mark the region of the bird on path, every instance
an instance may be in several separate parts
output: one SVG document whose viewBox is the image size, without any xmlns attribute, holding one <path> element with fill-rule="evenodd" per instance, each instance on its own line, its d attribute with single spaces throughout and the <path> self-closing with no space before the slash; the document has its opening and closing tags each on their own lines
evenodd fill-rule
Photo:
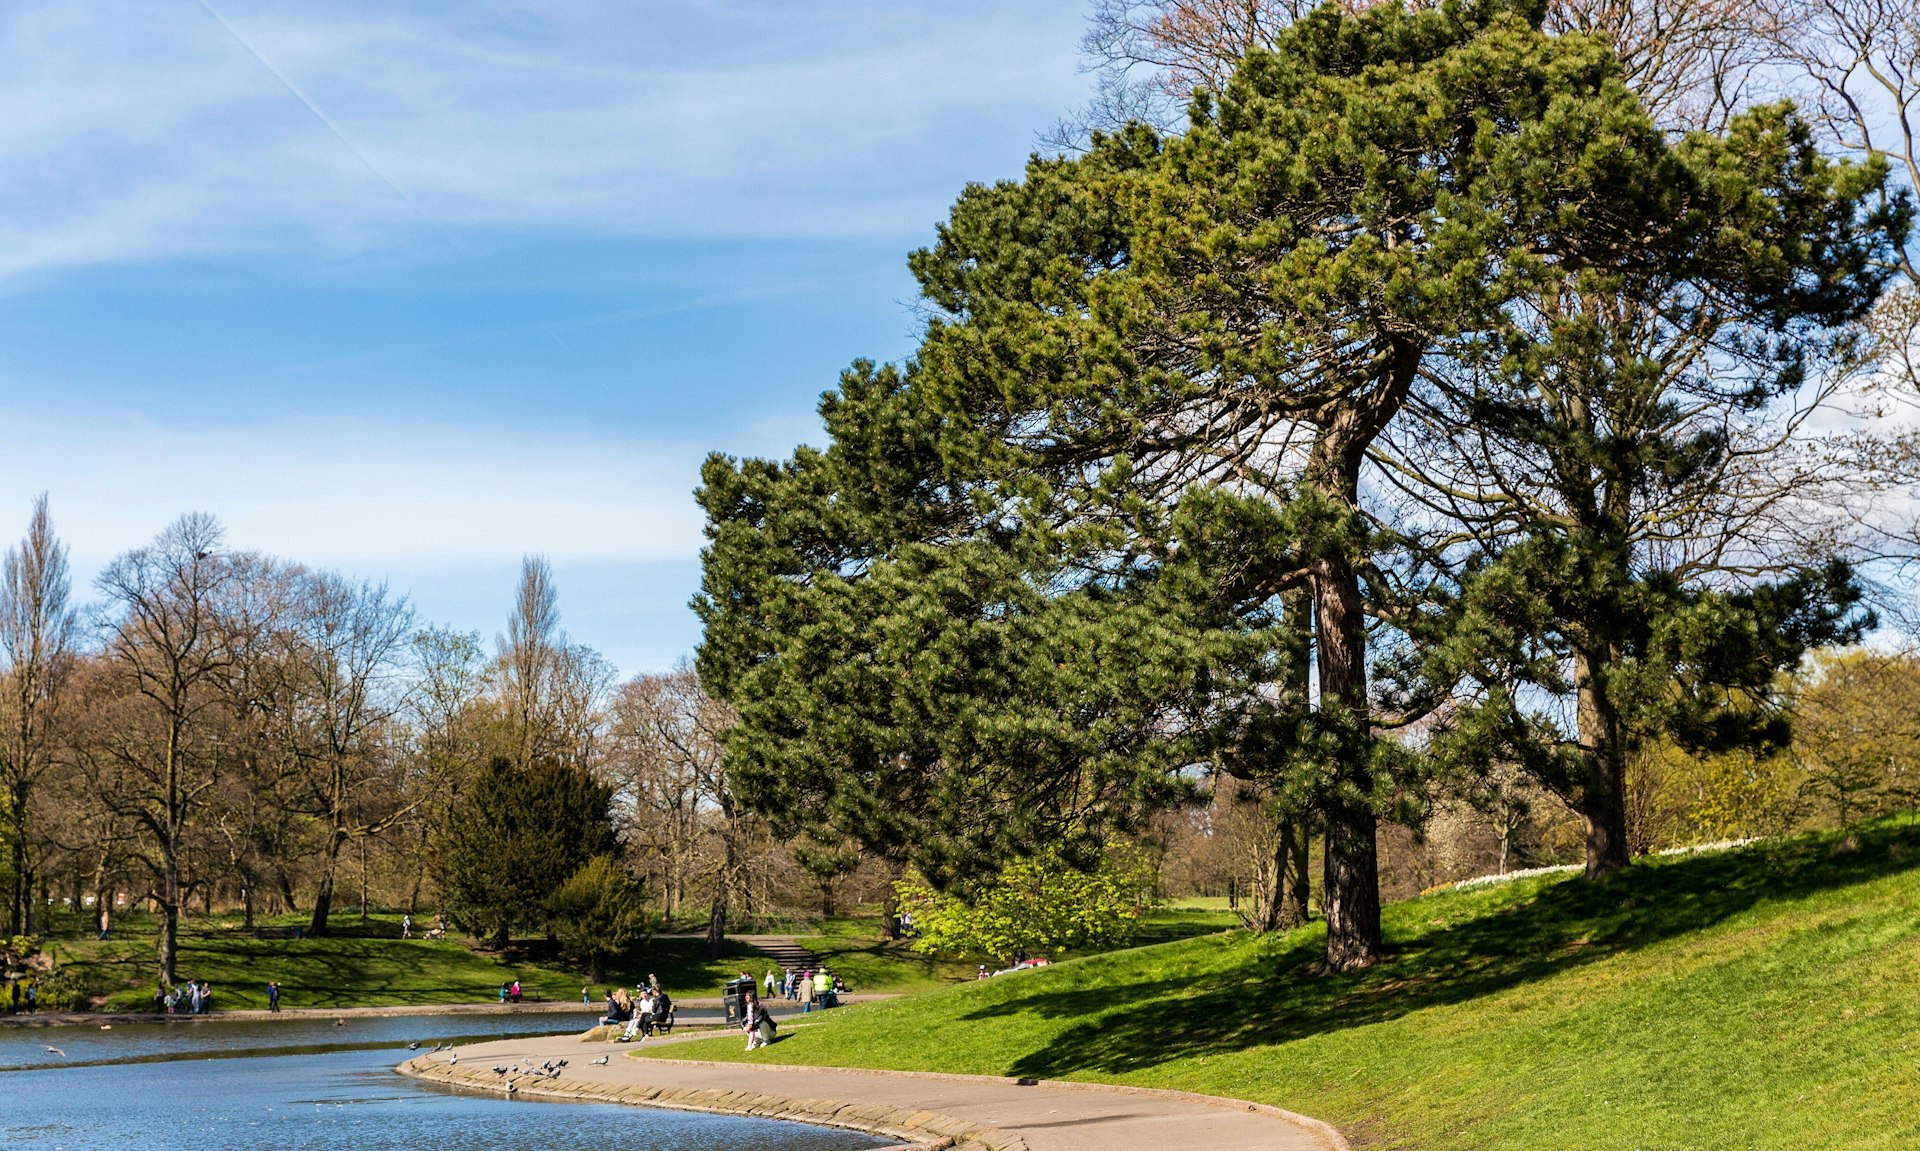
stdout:
<svg viewBox="0 0 1920 1151">
<path fill-rule="evenodd" d="M 609 1061 L 609 1056 L 603 1055 L 590 1061 L 591 1065 L 606 1065 Z"/>
<path fill-rule="evenodd" d="M 506 1080 L 504 1088 L 506 1094 L 510 1095 L 518 1089 L 512 1080 Z"/>
<path fill-rule="evenodd" d="M 57 1055 L 63 1058 L 67 1058 L 67 1053 L 59 1048 L 47 1044 L 44 1048 L 45 1052 Z"/>
<path fill-rule="evenodd" d="M 458 1063 L 458 1054 L 450 1055 L 448 1062 L 451 1065 Z"/>
</svg>

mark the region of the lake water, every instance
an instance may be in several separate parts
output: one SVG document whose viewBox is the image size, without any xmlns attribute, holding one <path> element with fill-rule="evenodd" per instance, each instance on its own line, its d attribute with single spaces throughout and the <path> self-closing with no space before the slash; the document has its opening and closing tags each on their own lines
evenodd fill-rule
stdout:
<svg viewBox="0 0 1920 1151">
<path fill-rule="evenodd" d="M 30 1151 L 250 1151 L 291 1147 L 306 1151 L 392 1151 L 439 1146 L 471 1151 L 854 1151 L 885 1145 L 861 1134 L 768 1121 L 600 1104 L 524 1101 L 463 1094 L 417 1083 L 394 1072 L 409 1043 L 461 1042 L 578 1030 L 585 1023 L 565 1016 L 464 1016 L 350 1018 L 345 1026 L 305 1017 L 253 1022 L 181 1021 L 165 1024 L 0 1029 L 0 1147 Z"/>
</svg>

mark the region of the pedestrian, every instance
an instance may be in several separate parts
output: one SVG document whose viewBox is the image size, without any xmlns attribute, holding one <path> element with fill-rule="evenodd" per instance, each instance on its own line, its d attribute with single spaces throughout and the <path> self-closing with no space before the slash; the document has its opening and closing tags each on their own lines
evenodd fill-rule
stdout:
<svg viewBox="0 0 1920 1151">
<path fill-rule="evenodd" d="M 742 1026 L 747 1036 L 746 1051 L 752 1051 L 771 1042 L 770 1017 L 754 992 L 748 989 L 743 995 L 742 1010 Z"/>
<path fill-rule="evenodd" d="M 280 986 L 276 981 L 269 983 L 267 989 L 268 1009 L 272 1014 L 280 1011 Z"/>
<path fill-rule="evenodd" d="M 583 1005 L 591 1005 L 591 1000 L 590 989 L 587 987 L 582 987 L 582 1001 Z"/>
<path fill-rule="evenodd" d="M 410 913 L 403 914 L 402 925 L 402 938 L 407 939 L 411 938 L 411 934 L 412 922 Z"/>
<path fill-rule="evenodd" d="M 516 979 L 512 981 L 511 990 L 511 998 L 512 1002 L 517 1003 L 521 1002 L 522 996 L 522 989 L 519 981 Z"/>
<path fill-rule="evenodd" d="M 25 993 L 27 1012 L 31 1015 L 37 1013 L 37 984 L 29 982 Z"/>
<path fill-rule="evenodd" d="M 97 939 L 102 940 L 107 940 L 109 936 L 110 918 L 110 913 L 103 899 L 98 917 L 98 932 Z"/>
</svg>

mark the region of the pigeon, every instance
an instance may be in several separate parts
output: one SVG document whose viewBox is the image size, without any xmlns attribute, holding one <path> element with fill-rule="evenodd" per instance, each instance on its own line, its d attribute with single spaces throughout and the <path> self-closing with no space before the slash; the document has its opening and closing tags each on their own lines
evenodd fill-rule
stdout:
<svg viewBox="0 0 1920 1151">
<path fill-rule="evenodd" d="M 504 1066 L 495 1066 L 492 1070 L 497 1075 L 505 1075 L 509 1069 Z"/>
<path fill-rule="evenodd" d="M 414 1041 L 408 1044 L 406 1049 L 410 1051 L 417 1051 L 420 1047 L 420 1042 Z"/>
<path fill-rule="evenodd" d="M 449 1058 L 448 1062 L 450 1065 L 458 1063 L 458 1055 L 454 1054 Z"/>
<path fill-rule="evenodd" d="M 609 1061 L 609 1056 L 603 1055 L 590 1061 L 592 1065 L 606 1065 Z"/>
<path fill-rule="evenodd" d="M 59 1056 L 62 1058 L 67 1058 L 67 1053 L 55 1046 L 47 1045 L 44 1048 L 45 1052 Z"/>
<path fill-rule="evenodd" d="M 505 1091 L 509 1096 L 517 1090 L 517 1088 L 513 1080 L 506 1080 L 504 1088 Z"/>
</svg>

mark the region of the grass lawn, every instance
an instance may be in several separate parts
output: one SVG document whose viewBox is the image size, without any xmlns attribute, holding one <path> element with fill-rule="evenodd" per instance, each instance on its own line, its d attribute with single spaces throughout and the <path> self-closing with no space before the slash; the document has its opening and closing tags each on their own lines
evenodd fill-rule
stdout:
<svg viewBox="0 0 1920 1151">
<path fill-rule="evenodd" d="M 496 1001 L 500 984 L 518 978 L 528 999 L 579 1002 L 582 987 L 590 985 L 584 971 L 532 944 L 499 954 L 474 949 L 461 940 L 400 939 L 400 915 L 376 913 L 363 923 L 357 915 L 334 917 L 334 933 L 324 938 L 292 939 L 292 927 L 306 920 L 296 916 L 260 921 L 269 937 L 260 938 L 221 918 L 184 922 L 177 965 L 178 978 L 210 981 L 219 1009 L 265 1008 L 265 984 L 278 980 L 287 1008 L 451 1004 Z M 112 939 L 100 941 L 78 928 L 50 933 L 49 946 L 62 970 L 105 999 L 106 1009 L 150 1009 L 157 963 L 158 918 L 125 913 L 115 918 Z M 611 983 L 633 984 L 654 973 L 679 998 L 718 996 L 726 979 L 742 969 L 764 968 L 766 956 L 749 946 L 731 942 L 721 960 L 706 960 L 703 939 L 657 939 L 591 984 L 595 1003 Z"/>
<path fill-rule="evenodd" d="M 679 1057 L 881 1067 L 1096 1080 L 1195 1090 L 1271 1102 L 1333 1121 L 1360 1147 L 1541 1151 L 1658 1148 L 1892 1151 L 1920 1144 L 1920 827 L 1903 822 L 1872 827 L 1849 838 L 1810 836 L 1719 854 L 1643 861 L 1601 886 L 1560 876 L 1434 894 L 1385 909 L 1392 956 L 1367 972 L 1325 977 L 1314 970 L 1323 939 L 1319 926 L 1269 938 L 1236 931 L 1099 956 L 893 1002 L 836 1009 L 751 1057 L 730 1038 L 661 1051 Z"/>
</svg>

